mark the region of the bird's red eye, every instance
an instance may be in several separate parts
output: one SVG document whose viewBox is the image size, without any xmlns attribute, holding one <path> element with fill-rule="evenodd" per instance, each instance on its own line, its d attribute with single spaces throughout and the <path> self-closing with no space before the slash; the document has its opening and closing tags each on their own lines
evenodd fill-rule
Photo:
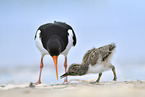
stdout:
<svg viewBox="0 0 145 97">
<path fill-rule="evenodd" d="M 48 51 L 50 52 L 49 48 Z"/>
<path fill-rule="evenodd" d="M 57 50 L 60 51 L 60 48 Z"/>
</svg>

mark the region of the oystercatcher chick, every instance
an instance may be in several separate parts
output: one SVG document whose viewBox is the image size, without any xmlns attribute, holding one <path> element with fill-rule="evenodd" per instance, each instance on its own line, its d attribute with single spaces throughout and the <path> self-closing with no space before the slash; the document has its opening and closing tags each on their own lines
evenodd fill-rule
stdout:
<svg viewBox="0 0 145 97">
<path fill-rule="evenodd" d="M 48 23 L 40 26 L 36 32 L 34 40 L 35 40 L 35 43 L 38 49 L 40 50 L 41 54 L 40 69 L 39 78 L 37 82 L 35 83 L 36 85 L 41 83 L 41 75 L 42 69 L 44 65 L 43 64 L 43 57 L 48 54 L 49 55 L 52 57 L 55 65 L 56 75 L 58 81 L 57 63 L 57 59 L 60 54 L 63 54 L 65 57 L 65 61 L 64 63 L 65 73 L 67 69 L 67 55 L 71 47 L 75 46 L 76 44 L 76 36 L 74 31 L 72 27 L 69 25 L 65 23 L 61 22 L 56 22 L 56 21 L 53 23 Z M 67 81 L 67 80 L 68 79 L 64 80 Z"/>
<path fill-rule="evenodd" d="M 75 64 L 75 63 L 71 65 L 70 66 L 67 72 L 60 77 L 62 78 L 68 76 L 76 76 L 80 75 L 78 76 L 84 75 L 88 73 L 99 73 L 98 79 L 94 82 L 91 83 L 94 83 L 99 82 L 102 75 L 102 72 L 106 71 L 110 69 L 112 69 L 114 75 L 114 79 L 112 80 L 116 81 L 117 79 L 115 68 L 116 67 L 112 65 L 111 62 L 111 58 L 113 55 L 116 47 L 117 46 L 113 43 L 99 48 L 98 49 L 94 48 L 90 50 L 87 51 L 87 52 L 84 56 L 81 64 Z"/>
</svg>

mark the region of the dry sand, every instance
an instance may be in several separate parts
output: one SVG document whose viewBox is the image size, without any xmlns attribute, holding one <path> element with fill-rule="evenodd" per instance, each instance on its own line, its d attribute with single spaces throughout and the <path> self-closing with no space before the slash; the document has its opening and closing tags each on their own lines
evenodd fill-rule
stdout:
<svg viewBox="0 0 145 97">
<path fill-rule="evenodd" d="M 88 81 L 76 80 L 72 80 L 74 81 L 70 81 L 70 83 L 65 85 L 63 84 L 55 84 L 49 85 L 43 84 L 33 87 L 29 87 L 29 84 L 23 85 L 9 85 L 11 84 L 5 85 L 1 85 L 0 88 L 0 97 L 145 97 L 145 81 L 115 81 L 117 82 L 112 81 L 106 82 L 102 82 L 94 84 L 89 84 Z"/>
</svg>

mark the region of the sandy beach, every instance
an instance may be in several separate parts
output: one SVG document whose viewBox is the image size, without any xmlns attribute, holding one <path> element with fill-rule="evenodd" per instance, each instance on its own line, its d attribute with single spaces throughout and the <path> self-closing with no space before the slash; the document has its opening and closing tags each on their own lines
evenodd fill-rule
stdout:
<svg viewBox="0 0 145 97">
<path fill-rule="evenodd" d="M 10 84 L 6 85 L 1 85 L 0 88 L 0 97 L 41 97 L 39 96 L 48 97 L 145 97 L 145 81 L 140 80 L 136 81 L 114 81 L 102 82 L 94 84 L 89 84 L 89 81 L 81 80 L 73 80 L 68 84 L 53 84 L 49 85 L 45 84 L 41 84 L 34 87 L 30 87 L 29 84 L 19 85 L 14 85 Z"/>
</svg>

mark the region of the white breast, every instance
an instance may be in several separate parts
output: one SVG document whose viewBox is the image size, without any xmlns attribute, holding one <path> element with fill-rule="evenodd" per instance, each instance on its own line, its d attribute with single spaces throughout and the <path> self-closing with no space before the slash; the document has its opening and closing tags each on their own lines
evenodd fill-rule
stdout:
<svg viewBox="0 0 145 97">
<path fill-rule="evenodd" d="M 112 66 L 107 65 L 106 67 L 102 62 L 101 64 L 97 64 L 93 66 L 90 64 L 89 65 L 88 72 L 86 73 L 100 73 L 108 70 L 112 68 L 109 68 Z"/>
</svg>

